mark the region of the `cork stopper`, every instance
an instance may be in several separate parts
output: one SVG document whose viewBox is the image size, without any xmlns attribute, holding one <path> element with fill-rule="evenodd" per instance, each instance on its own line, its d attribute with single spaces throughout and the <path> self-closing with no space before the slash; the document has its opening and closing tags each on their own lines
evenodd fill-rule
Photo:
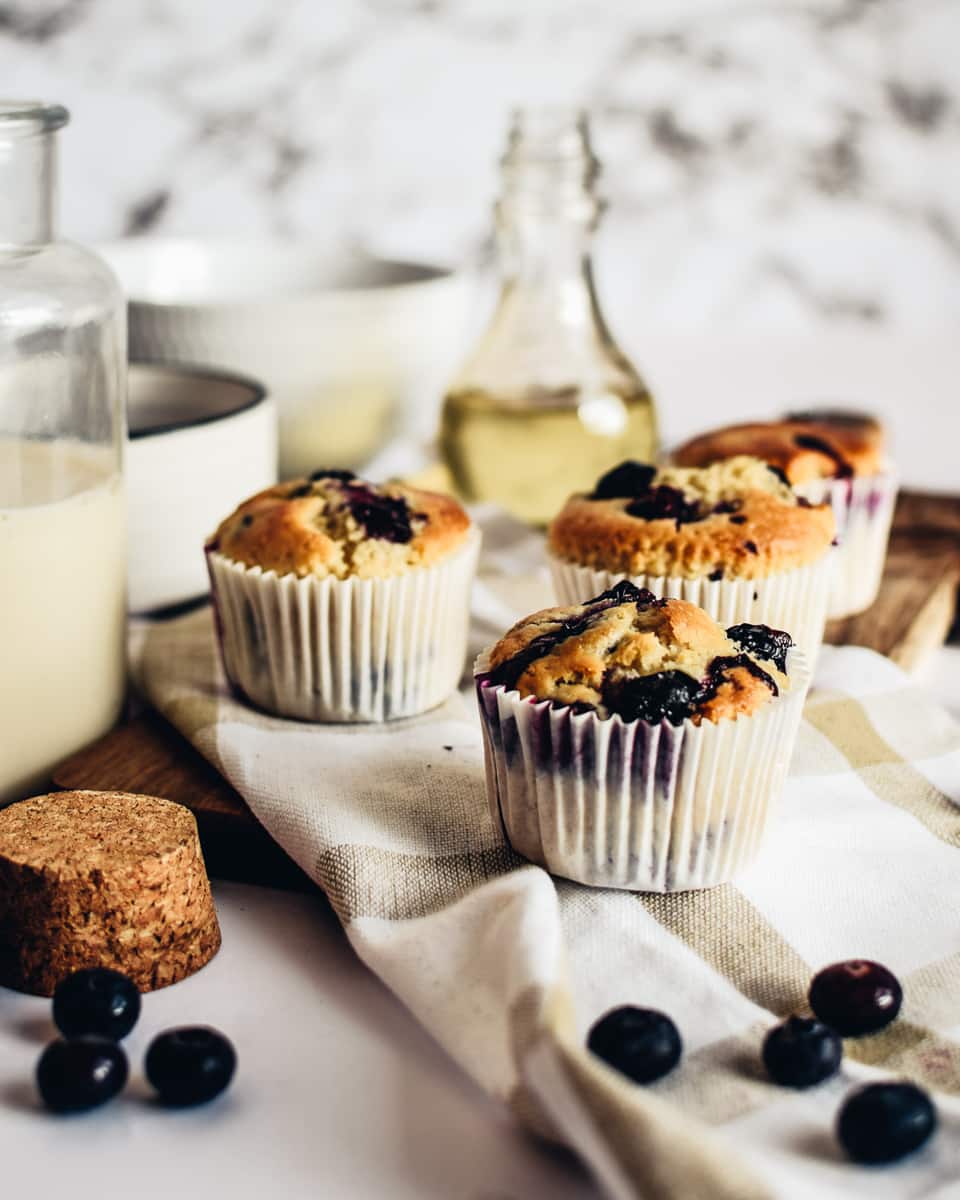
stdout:
<svg viewBox="0 0 960 1200">
<path fill-rule="evenodd" d="M 204 966 L 220 948 L 220 933 L 193 814 L 185 807 L 159 798 L 115 792 L 67 791 L 28 799 L 0 811 L 0 985 L 39 995 L 51 995 L 61 978 L 82 967 L 105 966 L 125 973 L 144 993 L 177 982 Z"/>
</svg>

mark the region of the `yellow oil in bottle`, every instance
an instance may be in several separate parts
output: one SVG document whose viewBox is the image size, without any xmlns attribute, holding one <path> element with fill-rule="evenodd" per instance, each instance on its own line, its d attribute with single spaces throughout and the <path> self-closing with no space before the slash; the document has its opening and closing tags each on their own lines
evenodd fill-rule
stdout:
<svg viewBox="0 0 960 1200">
<path fill-rule="evenodd" d="M 653 400 L 638 379 L 635 391 L 605 388 L 544 390 L 506 398 L 475 389 L 450 392 L 445 400 L 440 433 L 441 453 L 464 500 L 495 502 L 518 518 L 537 525 L 546 525 L 573 491 L 589 491 L 602 473 L 627 457 L 649 462 L 655 456 L 657 439 Z"/>
</svg>

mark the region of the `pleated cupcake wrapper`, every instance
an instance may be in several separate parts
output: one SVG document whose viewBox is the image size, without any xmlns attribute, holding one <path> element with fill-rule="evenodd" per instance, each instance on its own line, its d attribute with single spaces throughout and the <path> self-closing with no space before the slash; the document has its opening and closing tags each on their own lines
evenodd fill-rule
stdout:
<svg viewBox="0 0 960 1200">
<path fill-rule="evenodd" d="M 863 611 L 875 601 L 880 587 L 899 482 L 895 473 L 889 470 L 882 473 L 849 479 L 811 481 L 795 487 L 796 493 L 815 504 L 830 502 L 836 519 L 838 543 L 836 566 L 828 607 L 828 617 L 835 618 L 849 616 Z"/>
<path fill-rule="evenodd" d="M 462 549 L 435 566 L 413 568 L 389 579 L 332 579 L 300 578 L 237 564 L 214 551 L 207 555 L 224 669 L 234 689 L 255 706 L 279 715 L 323 722 L 376 722 L 415 715 L 439 705 L 456 689 L 462 674 L 467 642 L 470 590 L 479 554 L 480 534 L 474 529 Z"/>
<path fill-rule="evenodd" d="M 714 887 L 732 879 L 755 858 L 762 842 L 769 802 L 781 792 L 797 733 L 810 676 L 803 653 L 794 649 L 787 660 L 791 687 L 753 715 L 694 725 L 689 719 L 679 726 L 601 717 L 526 698 L 486 679 L 489 651 L 478 657 L 474 670 L 482 723 L 487 793 L 493 816 L 516 851 L 554 874 L 589 885 L 638 891 L 671 892 Z"/>
<path fill-rule="evenodd" d="M 723 628 L 742 623 L 762 624 L 788 632 L 804 652 L 812 670 L 823 636 L 836 550 L 832 548 L 814 563 L 754 580 L 731 580 L 689 579 L 668 576 L 638 575 L 627 576 L 567 562 L 548 554 L 555 592 L 561 605 L 577 604 L 600 594 L 624 578 L 651 591 L 657 597 L 680 598 L 700 606 Z"/>
</svg>

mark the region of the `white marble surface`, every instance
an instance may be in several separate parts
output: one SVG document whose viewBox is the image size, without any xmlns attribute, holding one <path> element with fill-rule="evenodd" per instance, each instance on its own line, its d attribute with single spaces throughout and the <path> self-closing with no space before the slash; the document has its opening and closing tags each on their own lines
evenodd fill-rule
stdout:
<svg viewBox="0 0 960 1200">
<path fill-rule="evenodd" d="M 586 104 L 594 111 L 611 207 L 599 257 L 612 308 L 641 328 L 806 330 L 831 325 L 952 330 L 960 310 L 960 77 L 960 6 L 953 0 L 678 0 L 657 4 L 610 0 L 85 0 L 1 0 L 0 5 L 0 91 L 62 100 L 74 111 L 74 126 L 64 134 L 64 227 L 85 240 L 154 230 L 201 234 L 275 232 L 343 240 L 397 253 L 459 260 L 475 252 L 486 236 L 507 112 L 513 104 L 553 100 Z"/>
</svg>

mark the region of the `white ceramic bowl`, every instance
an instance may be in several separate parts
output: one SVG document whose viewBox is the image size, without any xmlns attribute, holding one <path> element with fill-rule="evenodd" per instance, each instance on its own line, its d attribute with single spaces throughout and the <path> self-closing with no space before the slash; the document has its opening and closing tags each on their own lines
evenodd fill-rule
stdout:
<svg viewBox="0 0 960 1200">
<path fill-rule="evenodd" d="M 102 246 L 101 251 L 117 273 L 129 297 L 130 356 L 135 359 L 200 363 L 244 372 L 264 381 L 279 408 L 280 475 L 288 478 L 321 467 L 359 467 L 402 426 L 433 433 L 443 388 L 459 363 L 469 331 L 474 298 L 474 276 L 437 267 L 373 259 L 308 243 L 273 241 L 236 242 L 136 239 Z"/>
<path fill-rule="evenodd" d="M 132 612 L 145 612 L 195 599 L 209 590 L 203 543 L 224 517 L 244 498 L 276 482 L 276 411 L 261 384 L 236 376 L 194 367 L 130 363 L 128 409 L 130 432 L 127 457 L 129 606 Z"/>
</svg>

